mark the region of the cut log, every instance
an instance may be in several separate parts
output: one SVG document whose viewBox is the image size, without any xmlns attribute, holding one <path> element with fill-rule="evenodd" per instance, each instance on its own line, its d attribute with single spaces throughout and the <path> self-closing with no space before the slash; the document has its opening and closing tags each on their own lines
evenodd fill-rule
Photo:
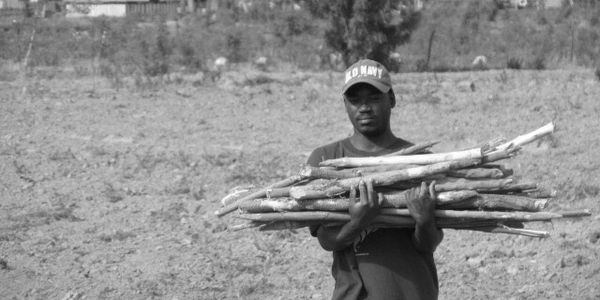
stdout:
<svg viewBox="0 0 600 300">
<path fill-rule="evenodd" d="M 272 184 L 266 187 L 251 193 L 235 201 L 235 202 L 225 206 L 215 212 L 218 217 L 221 217 L 236 210 L 238 208 L 238 204 L 242 202 L 247 200 L 259 198 L 266 197 L 270 190 L 277 188 L 287 187 L 305 180 L 304 176 L 296 175 L 285 179 Z"/>
<path fill-rule="evenodd" d="M 351 201 L 347 198 L 334 198 L 316 199 L 298 200 L 291 198 L 279 198 L 277 199 L 254 199 L 245 201 L 239 204 L 239 209 L 247 213 L 261 213 L 272 212 L 295 211 L 342 211 L 347 212 Z M 459 203 L 479 194 L 474 191 L 454 191 L 439 193 L 437 196 L 436 205 L 447 205 L 450 203 Z M 409 191 L 397 191 L 382 194 L 384 198 L 380 207 L 395 208 L 405 208 L 408 201 Z M 477 209 L 475 206 L 470 209 Z"/>
<path fill-rule="evenodd" d="M 422 165 L 408 164 L 391 164 L 387 165 L 383 165 L 364 167 L 341 169 L 344 171 L 351 171 L 358 176 L 373 173 L 385 172 L 387 171 L 407 169 L 421 166 Z"/>
<path fill-rule="evenodd" d="M 558 212 L 527 212 L 515 211 L 511 212 L 491 211 L 476 211 L 454 210 L 435 210 L 435 214 L 436 218 L 483 219 L 502 221 L 506 220 L 523 222 L 538 221 L 550 221 L 550 220 L 571 216 Z M 380 214 L 387 215 L 410 216 L 408 209 L 384 208 L 380 210 Z M 583 216 L 582 212 L 578 212 L 578 216 Z"/>
<path fill-rule="evenodd" d="M 490 233 L 502 233 L 507 234 L 520 235 L 530 237 L 545 238 L 550 236 L 549 232 L 543 231 L 526 229 L 509 227 L 502 225 L 492 227 L 481 227 L 469 228 L 470 230 L 479 231 Z"/>
<path fill-rule="evenodd" d="M 433 142 L 429 142 L 419 143 L 414 145 L 398 151 L 385 155 L 386 156 L 410 155 L 416 154 L 420 154 L 426 150 L 427 149 L 439 143 L 439 141 L 431 141 Z"/>
<path fill-rule="evenodd" d="M 477 196 L 460 201 L 456 201 L 452 203 L 442 204 L 438 207 L 441 209 L 457 210 L 466 209 L 495 210 L 504 210 L 527 211 L 533 212 L 542 210 L 547 207 L 548 201 L 547 199 L 535 199 L 519 196 L 495 194 L 480 194 Z"/>
<path fill-rule="evenodd" d="M 468 159 L 455 161 L 444 162 L 408 169 L 384 172 L 368 175 L 361 178 L 352 178 L 333 181 L 328 185 L 320 187 L 312 186 L 296 186 L 290 188 L 290 196 L 296 199 L 314 199 L 332 197 L 348 191 L 353 187 L 357 187 L 361 180 L 372 180 L 374 186 L 382 186 L 391 185 L 397 182 L 413 179 L 421 178 L 437 174 L 444 173 L 450 170 L 474 166 L 478 164 L 479 160 Z"/>
<path fill-rule="evenodd" d="M 328 168 L 320 168 L 308 166 L 304 166 L 300 171 L 300 175 L 307 178 L 322 179 L 342 179 L 356 177 L 360 176 L 362 174 L 346 170 L 336 170 Z"/>
<path fill-rule="evenodd" d="M 498 190 L 502 190 L 508 187 L 512 183 L 512 179 L 508 178 L 509 179 L 501 179 L 479 180 L 452 179 L 445 182 L 440 182 L 435 185 L 435 190 L 438 192 L 452 191 L 459 190 L 472 190 L 481 191 Z"/>
<path fill-rule="evenodd" d="M 496 147 L 498 151 L 499 150 L 505 150 L 512 146 L 512 147 L 525 145 L 552 133 L 554 132 L 555 126 L 553 122 L 551 122 L 535 130 L 515 138 L 514 139 Z"/>
<path fill-rule="evenodd" d="M 437 194 L 436 204 L 439 206 L 444 205 L 448 205 L 454 203 L 461 203 L 466 200 L 477 196 L 480 194 L 476 191 L 472 190 L 456 190 L 458 191 L 453 191 L 441 192 Z"/>
<path fill-rule="evenodd" d="M 450 177 L 462 178 L 471 179 L 496 179 L 503 178 L 507 176 L 502 170 L 493 168 L 465 168 L 467 169 L 450 170 L 446 175 Z"/>
<path fill-rule="evenodd" d="M 483 221 L 487 220 L 492 221 L 509 221 L 514 222 L 549 221 L 554 219 L 590 216 L 591 214 L 589 210 L 585 210 L 562 212 L 509 212 L 487 211 L 466 211 L 444 210 L 435 210 L 436 224 L 446 226 L 450 224 L 468 224 L 465 220 Z M 317 222 L 321 223 L 338 222 L 346 222 L 350 221 L 350 216 L 348 213 L 315 211 L 304 211 L 300 212 L 279 212 L 269 213 L 241 214 L 236 216 L 237 218 L 261 222 L 284 221 Z M 414 225 L 414 221 L 410 216 L 408 209 L 383 208 L 380 212 L 381 214 L 375 217 L 373 223 L 392 224 L 401 224 Z M 447 221 L 450 219 L 454 221 Z"/>
<path fill-rule="evenodd" d="M 246 223 L 229 226 L 228 225 L 227 230 L 232 231 L 239 231 L 247 229 L 259 227 L 264 224 L 258 222 L 246 222 Z"/>
<path fill-rule="evenodd" d="M 425 165 L 449 161 L 471 159 L 481 160 L 482 157 L 481 148 L 467 150 L 454 152 L 427 154 L 390 156 L 370 157 L 349 157 L 327 160 L 320 163 L 320 166 L 342 167 L 346 168 L 351 167 L 359 167 L 390 164 L 414 164 Z"/>
</svg>

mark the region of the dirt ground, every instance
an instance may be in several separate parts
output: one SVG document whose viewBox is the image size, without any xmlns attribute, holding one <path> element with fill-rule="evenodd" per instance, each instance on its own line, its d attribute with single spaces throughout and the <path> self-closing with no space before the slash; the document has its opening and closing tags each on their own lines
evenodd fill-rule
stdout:
<svg viewBox="0 0 600 300">
<path fill-rule="evenodd" d="M 26 81 L 0 81 L 0 299 L 329 299 L 334 285 L 330 273 L 331 256 L 304 230 L 263 233 L 253 230 L 230 232 L 226 226 L 240 222 L 231 216 L 219 219 L 213 214 L 230 188 L 243 185 L 264 185 L 296 172 L 314 147 L 348 136 L 352 132 L 338 94 L 342 73 L 306 73 L 295 71 L 264 73 L 246 69 L 226 72 L 215 85 L 199 85 L 193 78 L 177 77 L 172 83 L 136 87 L 132 82 L 118 90 L 102 78 L 77 77 L 68 73 L 39 73 Z M 546 210 L 590 208 L 592 217 L 556 221 L 552 223 L 528 223 L 525 227 L 550 231 L 550 238 L 540 239 L 509 235 L 446 230 L 444 241 L 435 254 L 440 280 L 440 299 L 600 299 L 600 155 L 600 84 L 591 70 L 564 70 L 556 71 L 496 71 L 438 74 L 397 74 L 392 77 L 399 102 L 392 115 L 392 130 L 399 136 L 417 142 L 440 140 L 434 151 L 458 150 L 501 136 L 510 138 L 556 120 L 557 130 L 552 137 L 525 147 L 518 157 L 505 162 L 522 181 L 533 181 L 558 193 Z"/>
</svg>

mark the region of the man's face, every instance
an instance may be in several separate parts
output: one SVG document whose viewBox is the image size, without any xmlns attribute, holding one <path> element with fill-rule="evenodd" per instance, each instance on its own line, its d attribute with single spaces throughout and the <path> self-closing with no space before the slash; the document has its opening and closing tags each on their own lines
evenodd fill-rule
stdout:
<svg viewBox="0 0 600 300">
<path fill-rule="evenodd" d="M 344 96 L 345 105 L 349 118 L 355 129 L 360 133 L 366 136 L 376 136 L 384 132 L 389 129 L 389 125 L 391 110 L 394 104 L 387 93 L 384 94 L 374 87 L 365 83 L 360 83 L 351 87 Z"/>
</svg>

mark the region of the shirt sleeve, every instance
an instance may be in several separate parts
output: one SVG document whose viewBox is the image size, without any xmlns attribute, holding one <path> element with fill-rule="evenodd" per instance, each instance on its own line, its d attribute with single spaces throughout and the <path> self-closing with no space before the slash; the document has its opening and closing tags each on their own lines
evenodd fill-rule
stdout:
<svg viewBox="0 0 600 300">
<path fill-rule="evenodd" d="M 321 148 L 314 149 L 307 160 L 307 165 L 314 167 L 318 167 L 320 162 L 324 160 L 325 160 L 326 155 L 324 150 L 321 146 Z M 316 237 L 318 233 L 318 230 L 320 226 L 319 224 L 315 224 L 317 225 L 313 225 L 309 226 L 309 230 L 311 235 L 314 237 Z"/>
<path fill-rule="evenodd" d="M 307 165 L 314 167 L 318 167 L 320 162 L 324 161 L 326 157 L 326 155 L 325 151 L 322 147 L 314 150 L 313 151 L 310 155 L 307 160 Z"/>
</svg>

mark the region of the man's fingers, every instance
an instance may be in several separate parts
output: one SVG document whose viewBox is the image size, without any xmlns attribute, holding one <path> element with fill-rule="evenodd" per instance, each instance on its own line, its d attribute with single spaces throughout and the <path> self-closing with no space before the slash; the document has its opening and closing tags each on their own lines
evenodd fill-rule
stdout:
<svg viewBox="0 0 600 300">
<path fill-rule="evenodd" d="M 435 200 L 436 200 L 437 196 L 436 197 L 435 186 L 436 182 L 434 181 L 433 180 L 429 186 L 429 193 L 430 199 Z"/>
<path fill-rule="evenodd" d="M 350 189 L 350 193 L 349 198 L 350 196 L 350 202 L 353 203 L 357 201 L 356 193 L 356 189 L 357 187 L 353 185 L 352 185 Z"/>
<path fill-rule="evenodd" d="M 373 184 L 371 179 L 368 179 L 366 183 L 367 195 L 367 199 L 369 206 L 373 206 L 375 205 L 377 201 L 374 198 L 376 195 L 373 188 Z"/>
<path fill-rule="evenodd" d="M 425 181 L 421 182 L 421 186 L 419 190 L 419 198 L 422 199 L 426 196 L 427 190 L 427 185 Z"/>
<path fill-rule="evenodd" d="M 377 194 L 378 200 L 377 202 L 380 207 L 383 203 L 384 199 L 384 197 L 382 193 L 379 193 Z"/>
<path fill-rule="evenodd" d="M 365 182 L 361 180 L 359 183 L 360 201 L 361 204 L 366 205 L 368 204 L 366 187 Z"/>
</svg>

